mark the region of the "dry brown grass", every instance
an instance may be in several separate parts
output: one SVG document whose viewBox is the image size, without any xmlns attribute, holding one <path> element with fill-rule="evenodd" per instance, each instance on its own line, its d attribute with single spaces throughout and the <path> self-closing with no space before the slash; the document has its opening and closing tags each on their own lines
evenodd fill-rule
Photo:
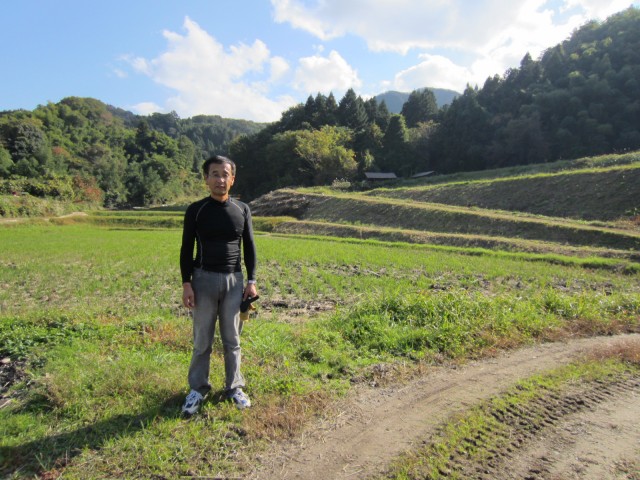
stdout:
<svg viewBox="0 0 640 480">
<path fill-rule="evenodd" d="M 626 363 L 640 366 L 640 338 L 632 338 L 619 341 L 612 345 L 609 345 L 598 347 L 589 352 L 588 357 L 590 359 L 600 361 L 614 358 Z"/>
<path fill-rule="evenodd" d="M 637 318 L 635 321 L 628 321 L 610 318 L 605 321 L 591 318 L 576 318 L 564 322 L 560 327 L 547 329 L 540 335 L 539 340 L 543 341 L 554 342 L 563 341 L 575 338 L 583 338 L 607 335 L 613 335 L 633 333 L 640 333 L 640 323 Z"/>
<path fill-rule="evenodd" d="M 177 323 L 160 322 L 154 325 L 146 325 L 143 329 L 143 333 L 146 339 L 153 344 L 161 344 L 176 350 L 189 350 L 191 347 L 191 341 L 192 337 L 191 330 L 191 324 L 186 322 L 181 324 Z"/>
<path fill-rule="evenodd" d="M 286 397 L 274 395 L 269 398 L 262 398 L 259 405 L 252 407 L 252 415 L 243 416 L 243 427 L 248 434 L 255 439 L 278 440 L 294 438 L 312 417 L 321 414 L 326 414 L 332 402 L 331 396 L 326 391 L 313 391 L 304 395 L 293 395 Z"/>
</svg>

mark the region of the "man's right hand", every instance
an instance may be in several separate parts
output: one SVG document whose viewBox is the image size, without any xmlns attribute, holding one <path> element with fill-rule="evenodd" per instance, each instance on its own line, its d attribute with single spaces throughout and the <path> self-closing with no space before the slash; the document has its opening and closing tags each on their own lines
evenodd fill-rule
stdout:
<svg viewBox="0 0 640 480">
<path fill-rule="evenodd" d="M 191 284 L 187 282 L 188 283 L 183 283 L 183 293 L 182 297 L 183 305 L 187 308 L 192 309 L 195 305 L 194 293 Z"/>
</svg>

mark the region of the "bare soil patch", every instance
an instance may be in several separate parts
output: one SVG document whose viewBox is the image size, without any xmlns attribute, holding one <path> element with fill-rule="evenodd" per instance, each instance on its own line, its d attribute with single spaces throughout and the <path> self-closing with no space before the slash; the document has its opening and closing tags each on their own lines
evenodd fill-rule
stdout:
<svg viewBox="0 0 640 480">
<path fill-rule="evenodd" d="M 471 362 L 463 366 L 436 367 L 411 383 L 378 388 L 363 384 L 330 415 L 307 428 L 299 437 L 285 444 L 275 446 L 258 460 L 250 479 L 359 479 L 382 475 L 392 460 L 402 453 L 417 448 L 433 437 L 442 423 L 449 417 L 502 392 L 518 380 L 572 362 L 590 351 L 606 347 L 613 348 L 621 342 L 640 342 L 640 334 L 598 337 L 539 345 L 500 354 L 494 358 Z M 464 478 L 596 479 L 617 478 L 637 479 L 637 460 L 640 448 L 640 383 L 637 378 L 627 379 L 620 384 L 590 387 L 582 392 L 579 387 L 570 397 L 554 400 L 544 407 L 548 412 L 547 422 L 541 421 L 541 427 L 517 439 L 503 452 L 497 452 L 493 464 L 482 470 L 481 466 L 465 464 L 464 459 L 452 459 L 452 469 Z"/>
<path fill-rule="evenodd" d="M 2 408 L 10 403 L 11 397 L 8 393 L 9 387 L 22 379 L 24 375 L 23 370 L 24 366 L 23 362 L 13 361 L 9 357 L 0 358 L 0 408 Z"/>
<path fill-rule="evenodd" d="M 616 385 L 600 393 L 606 397 L 594 409 L 584 408 L 567 416 L 534 439 L 513 458 L 509 467 L 500 469 L 500 478 L 509 479 L 560 479 L 567 480 L 636 479 L 640 479 L 640 381 L 636 380 L 635 387 L 631 384 Z"/>
</svg>

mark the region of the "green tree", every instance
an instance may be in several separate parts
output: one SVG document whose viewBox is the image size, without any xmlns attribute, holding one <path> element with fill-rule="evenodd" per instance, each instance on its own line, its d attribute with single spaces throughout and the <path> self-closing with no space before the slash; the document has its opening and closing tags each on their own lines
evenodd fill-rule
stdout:
<svg viewBox="0 0 640 480">
<path fill-rule="evenodd" d="M 313 170 L 305 168 L 297 150 L 298 140 L 300 134 L 304 130 L 299 131 L 289 131 L 277 134 L 271 140 L 265 150 L 266 160 L 260 172 L 261 176 L 260 181 L 259 192 L 265 192 L 272 189 L 296 185 L 313 185 Z"/>
<path fill-rule="evenodd" d="M 446 172 L 480 170 L 485 168 L 487 160 L 487 150 L 493 137 L 493 130 L 490 113 L 479 103 L 477 90 L 468 86 L 463 94 L 455 99 L 443 115 L 439 126 L 430 143 L 430 154 L 434 166 L 439 170 Z"/>
<path fill-rule="evenodd" d="M 311 124 L 316 128 L 319 128 L 324 125 L 337 125 L 337 120 L 336 116 L 338 107 L 332 94 L 327 97 L 319 93 L 315 96 L 314 105 L 315 110 L 313 115 Z"/>
<path fill-rule="evenodd" d="M 303 169 L 310 171 L 315 185 L 329 184 L 333 180 L 337 178 L 351 178 L 355 173 L 357 169 L 354 152 L 348 146 L 352 139 L 350 130 L 342 127 L 324 126 L 320 129 L 312 131 L 297 131 L 296 145 L 295 150 L 303 162 Z"/>
<path fill-rule="evenodd" d="M 236 164 L 236 174 L 237 180 L 234 185 L 234 194 L 243 198 L 247 197 L 258 196 L 257 189 L 265 175 L 262 171 L 266 166 L 257 160 L 257 154 L 264 152 L 264 146 L 259 144 L 257 139 L 258 134 L 253 135 L 241 135 L 235 138 L 229 145 L 229 155 Z M 200 176 L 200 171 L 198 168 L 198 173 Z"/>
<path fill-rule="evenodd" d="M 51 150 L 46 134 L 42 129 L 42 125 L 40 121 L 31 119 L 25 119 L 6 125 L 3 132 L 6 148 L 10 153 L 14 163 L 12 173 L 22 176 L 30 177 L 47 173 L 54 173 L 55 171 Z"/>
<path fill-rule="evenodd" d="M 418 172 L 432 170 L 433 168 L 430 161 L 429 146 L 433 134 L 437 131 L 438 125 L 433 121 L 419 123 L 415 128 L 408 129 L 408 145 L 409 149 L 408 160 L 409 174 L 418 173 Z"/>
<path fill-rule="evenodd" d="M 357 96 L 353 89 L 349 89 L 341 100 L 338 106 L 338 112 L 339 124 L 353 130 L 356 135 L 362 132 L 368 123 L 368 118 L 364 103 L 361 97 Z"/>
<path fill-rule="evenodd" d="M 318 118 L 319 114 L 319 107 L 321 106 L 316 104 L 316 99 L 310 94 L 304 106 L 304 111 L 306 120 L 311 126 L 317 127 L 316 122 Z"/>
<path fill-rule="evenodd" d="M 6 178 L 9 176 L 13 166 L 13 161 L 9 152 L 0 144 L 0 178 Z"/>
<path fill-rule="evenodd" d="M 194 143 L 185 135 L 180 135 L 177 141 L 177 145 L 180 159 L 179 162 L 181 167 L 185 169 L 190 170 L 193 172 L 199 172 L 204 159 L 200 156 Z"/>
<path fill-rule="evenodd" d="M 271 130 L 273 134 L 281 133 L 287 131 L 294 131 L 310 127 L 310 125 L 306 118 L 305 105 L 299 104 L 288 109 L 281 115 L 281 119 L 272 126 Z"/>
<path fill-rule="evenodd" d="M 172 112 L 165 114 L 156 112 L 151 114 L 146 121 L 150 128 L 161 131 L 172 138 L 177 138 L 180 134 L 182 129 L 179 116 L 174 110 Z"/>
<path fill-rule="evenodd" d="M 131 205 L 146 206 L 165 202 L 165 184 L 157 171 L 152 167 L 143 163 L 130 163 L 127 168 L 125 179 L 125 183 L 127 188 L 127 200 Z"/>
<path fill-rule="evenodd" d="M 386 131 L 391 117 L 391 115 L 384 100 L 382 100 L 378 105 L 375 116 L 374 121 L 379 128 L 383 131 Z"/>
<path fill-rule="evenodd" d="M 405 119 L 407 127 L 410 128 L 416 127 L 419 122 L 426 122 L 435 118 L 438 112 L 437 104 L 434 93 L 428 89 L 420 89 L 411 92 L 407 100 L 403 105 L 401 112 Z"/>
<path fill-rule="evenodd" d="M 334 93 L 330 93 L 327 99 L 325 107 L 326 117 L 321 125 L 337 125 L 338 121 L 337 119 L 339 106 L 333 94 Z"/>
<path fill-rule="evenodd" d="M 408 133 L 404 116 L 397 114 L 393 114 L 390 119 L 389 125 L 384 135 L 383 142 L 383 154 L 382 158 L 376 160 L 376 164 L 381 170 L 394 172 L 399 175 L 408 170 Z"/>
<path fill-rule="evenodd" d="M 93 172 L 99 187 L 105 192 L 105 206 L 114 207 L 126 203 L 127 194 L 124 182 L 127 165 L 127 161 L 123 155 L 115 153 L 108 147 L 103 145 L 94 145 L 88 150 L 86 154 L 93 166 Z"/>
<path fill-rule="evenodd" d="M 385 131 L 388 125 L 390 118 L 390 113 L 384 100 L 378 103 L 375 97 L 373 97 L 364 102 L 365 109 L 367 113 L 369 123 L 375 123 L 383 131 Z"/>
<path fill-rule="evenodd" d="M 493 162 L 489 166 L 493 168 L 500 167 L 541 163 L 547 160 L 548 152 L 548 146 L 543 134 L 539 116 L 535 111 L 532 115 L 522 115 L 515 119 L 510 120 L 506 127 L 500 133 L 502 150 L 498 155 L 494 154 Z"/>
<path fill-rule="evenodd" d="M 376 123 L 369 123 L 361 136 L 360 135 L 361 141 L 359 144 L 359 150 L 356 154 L 356 158 L 358 165 L 358 171 L 362 174 L 372 168 L 375 164 L 375 159 L 383 156 L 384 133 Z"/>
</svg>

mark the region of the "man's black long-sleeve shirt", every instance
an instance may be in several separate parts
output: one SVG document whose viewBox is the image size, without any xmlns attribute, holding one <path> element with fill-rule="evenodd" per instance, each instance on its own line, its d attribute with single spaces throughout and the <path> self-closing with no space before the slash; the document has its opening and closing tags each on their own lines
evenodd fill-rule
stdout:
<svg viewBox="0 0 640 480">
<path fill-rule="evenodd" d="M 255 280 L 256 254 L 250 209 L 246 204 L 231 198 L 222 203 L 209 196 L 190 205 L 187 209 L 185 214 L 181 249 L 180 254 L 180 269 L 183 283 L 191 281 L 194 268 L 201 268 L 208 271 L 223 273 L 241 272 L 241 245 L 248 280 Z M 194 259 L 194 243 L 196 247 L 196 254 Z"/>
</svg>

